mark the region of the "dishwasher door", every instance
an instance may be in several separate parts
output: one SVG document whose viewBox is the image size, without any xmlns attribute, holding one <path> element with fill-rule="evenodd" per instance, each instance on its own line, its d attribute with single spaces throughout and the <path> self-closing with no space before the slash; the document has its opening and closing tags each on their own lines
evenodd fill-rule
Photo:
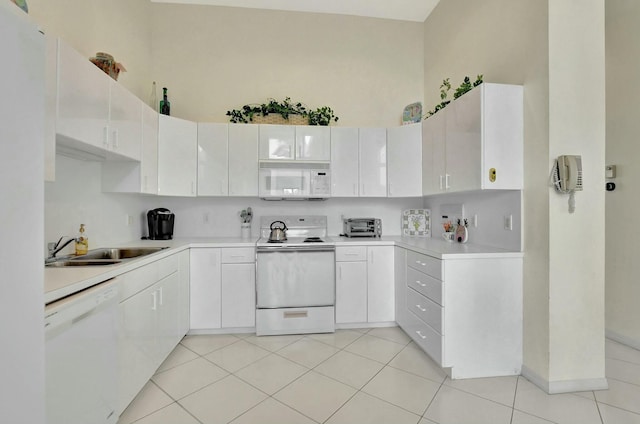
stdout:
<svg viewBox="0 0 640 424">
<path fill-rule="evenodd" d="M 256 276 L 257 308 L 287 308 L 298 307 L 331 306 L 335 305 L 335 248 L 262 248 L 258 247 L 257 252 L 257 269 Z"/>
<path fill-rule="evenodd" d="M 45 330 L 46 412 L 48 424 L 111 424 L 117 422 L 118 417 L 115 411 L 117 399 L 117 324 L 118 291 L 116 279 L 112 279 L 46 306 L 45 311 Z"/>
</svg>

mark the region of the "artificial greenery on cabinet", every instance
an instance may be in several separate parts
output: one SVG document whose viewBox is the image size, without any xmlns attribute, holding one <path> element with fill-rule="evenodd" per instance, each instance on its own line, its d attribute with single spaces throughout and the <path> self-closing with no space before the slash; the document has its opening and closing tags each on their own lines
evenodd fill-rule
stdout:
<svg viewBox="0 0 640 424">
<path fill-rule="evenodd" d="M 440 94 L 441 102 L 435 106 L 433 110 L 427 112 L 424 119 L 426 119 L 447 106 L 452 101 L 448 99 L 448 95 L 452 87 L 450 82 L 450 78 L 445 78 L 440 87 Z M 470 78 L 466 75 L 460 86 L 455 89 L 453 96 L 454 100 L 483 83 L 483 75 L 478 75 L 475 81 L 472 84 Z"/>
<path fill-rule="evenodd" d="M 301 102 L 295 103 L 291 101 L 290 97 L 286 97 L 283 101 L 279 102 L 274 99 L 268 99 L 268 103 L 258 104 L 248 104 L 243 106 L 239 109 L 227 110 L 226 115 L 230 117 L 230 122 L 235 123 L 247 123 L 254 122 L 255 116 L 267 116 L 271 114 L 278 114 L 287 122 L 291 116 L 298 115 L 307 118 L 309 125 L 317 125 L 326 126 L 332 122 L 337 122 L 340 118 L 335 116 L 334 112 L 329 106 L 323 106 L 314 110 L 309 108 Z"/>
</svg>

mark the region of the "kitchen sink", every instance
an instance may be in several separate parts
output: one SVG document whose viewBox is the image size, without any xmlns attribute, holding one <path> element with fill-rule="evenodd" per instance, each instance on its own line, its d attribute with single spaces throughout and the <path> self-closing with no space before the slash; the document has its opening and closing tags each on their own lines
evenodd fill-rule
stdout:
<svg viewBox="0 0 640 424">
<path fill-rule="evenodd" d="M 97 259 L 108 259 L 115 260 L 130 259 L 152 254 L 167 248 L 168 247 L 141 247 L 137 248 L 104 248 L 92 250 L 84 255 L 69 258 L 70 261 L 83 261 Z"/>
<path fill-rule="evenodd" d="M 62 260 L 51 262 L 46 264 L 47 267 L 60 267 L 83 266 L 101 266 L 118 264 L 122 260 L 105 259 L 81 260 L 68 260 Z"/>
<path fill-rule="evenodd" d="M 169 247 L 137 247 L 135 248 L 105 248 L 90 250 L 87 254 L 79 256 L 68 256 L 55 259 L 45 264 L 48 267 L 73 267 L 114 265 L 126 260 L 140 257 L 155 253 Z"/>
</svg>

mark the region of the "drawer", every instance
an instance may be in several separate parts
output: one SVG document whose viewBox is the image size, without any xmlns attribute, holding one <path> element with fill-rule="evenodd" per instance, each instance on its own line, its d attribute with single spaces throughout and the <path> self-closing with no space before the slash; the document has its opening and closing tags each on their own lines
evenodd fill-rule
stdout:
<svg viewBox="0 0 640 424">
<path fill-rule="evenodd" d="M 335 332 L 335 312 L 334 307 L 309 307 L 305 308 L 256 309 L 256 335 L 260 336 L 265 335 L 275 335 L 298 334 Z"/>
<path fill-rule="evenodd" d="M 255 249 L 251 247 L 246 248 L 225 248 L 221 249 L 221 263 L 255 263 Z"/>
<path fill-rule="evenodd" d="M 367 246 L 352 246 L 346 247 L 338 246 L 335 251 L 336 257 L 336 261 L 340 262 L 351 261 L 367 261 Z"/>
<path fill-rule="evenodd" d="M 407 286 L 415 290 L 440 305 L 443 305 L 442 299 L 443 285 L 442 281 L 432 277 L 413 268 L 409 267 L 407 270 Z"/>
<path fill-rule="evenodd" d="M 407 324 L 404 329 L 407 334 L 415 341 L 417 345 L 427 353 L 437 363 L 442 367 L 444 337 L 439 334 L 413 314 L 414 313 L 409 312 L 407 318 Z"/>
<path fill-rule="evenodd" d="M 410 267 L 420 271 L 429 275 L 437 279 L 442 280 L 442 261 L 438 259 L 412 251 L 408 251 L 407 256 L 407 265 Z"/>
<path fill-rule="evenodd" d="M 175 272 L 179 271 L 180 265 L 179 257 L 178 253 L 173 255 L 154 262 L 158 265 L 158 280 L 162 279 L 174 273 Z"/>
<path fill-rule="evenodd" d="M 418 293 L 412 289 L 409 288 L 406 295 L 407 299 L 407 309 L 440 334 L 443 335 L 443 308 L 439 305 Z"/>
<path fill-rule="evenodd" d="M 123 274 L 118 278 L 121 281 L 120 302 L 130 297 L 156 283 L 159 279 L 158 261 L 138 268 Z"/>
</svg>

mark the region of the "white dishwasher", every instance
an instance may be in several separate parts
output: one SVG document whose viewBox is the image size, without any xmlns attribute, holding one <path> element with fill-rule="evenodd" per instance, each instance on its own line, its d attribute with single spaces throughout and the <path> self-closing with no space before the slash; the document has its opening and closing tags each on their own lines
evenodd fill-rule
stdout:
<svg viewBox="0 0 640 424">
<path fill-rule="evenodd" d="M 116 423 L 118 419 L 115 409 L 117 400 L 117 327 L 118 287 L 116 279 L 112 279 L 45 306 L 45 336 L 46 406 L 47 424 L 109 424 Z"/>
</svg>

